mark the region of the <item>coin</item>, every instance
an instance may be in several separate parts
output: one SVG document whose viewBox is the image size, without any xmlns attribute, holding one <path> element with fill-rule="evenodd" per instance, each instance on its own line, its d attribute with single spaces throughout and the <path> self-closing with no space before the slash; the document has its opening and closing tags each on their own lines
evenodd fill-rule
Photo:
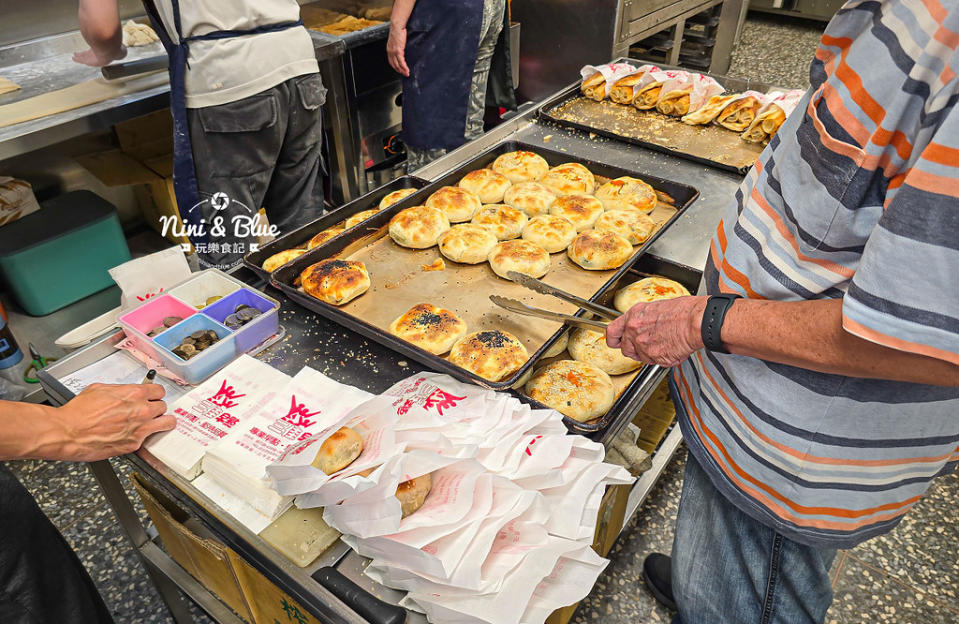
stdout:
<svg viewBox="0 0 959 624">
<path fill-rule="evenodd" d="M 211 296 L 206 299 L 205 303 L 206 307 L 214 303 L 222 298 L 222 296 Z"/>
<path fill-rule="evenodd" d="M 181 342 L 181 344 L 188 344 L 192 345 L 195 344 L 196 340 L 190 336 L 186 336 Z"/>
<path fill-rule="evenodd" d="M 219 340 L 219 338 L 214 330 L 207 330 L 206 333 L 207 338 L 210 343 L 215 342 Z"/>
<path fill-rule="evenodd" d="M 206 330 L 199 330 L 190 334 L 190 337 L 194 339 L 195 340 L 199 340 L 203 339 L 206 335 Z"/>
<path fill-rule="evenodd" d="M 163 326 L 167 328 L 172 327 L 183 320 L 182 317 L 176 316 L 168 316 L 163 319 Z"/>
<path fill-rule="evenodd" d="M 225 317 L 224 323 L 229 329 L 234 330 L 239 329 L 244 323 L 239 319 L 237 314 L 232 314 Z"/>
<path fill-rule="evenodd" d="M 239 310 L 234 315 L 244 324 L 252 320 L 261 314 L 261 312 L 254 308 L 246 308 Z"/>
<path fill-rule="evenodd" d="M 165 326 L 161 326 L 153 328 L 149 333 L 148 331 L 148 336 L 152 338 L 156 336 L 166 330 L 168 328 Z"/>
</svg>

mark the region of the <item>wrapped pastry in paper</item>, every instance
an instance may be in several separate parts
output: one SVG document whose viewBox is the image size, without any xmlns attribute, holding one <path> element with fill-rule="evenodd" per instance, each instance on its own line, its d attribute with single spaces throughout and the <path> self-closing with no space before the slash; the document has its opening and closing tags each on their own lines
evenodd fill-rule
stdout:
<svg viewBox="0 0 959 624">
<path fill-rule="evenodd" d="M 659 100 L 664 86 L 670 80 L 685 81 L 689 79 L 689 73 L 684 71 L 678 71 L 670 70 L 668 71 L 651 71 L 646 73 L 641 80 L 632 102 L 633 106 L 640 110 L 650 110 L 654 108 Z"/>
<path fill-rule="evenodd" d="M 742 132 L 747 129 L 767 100 L 767 96 L 755 91 L 746 91 L 736 96 L 736 98 L 727 104 L 715 119 L 716 124 L 736 132 Z"/>
<path fill-rule="evenodd" d="M 612 86 L 609 92 L 609 99 L 616 103 L 627 105 L 631 104 L 636 93 L 639 88 L 643 77 L 647 72 L 654 71 L 660 71 L 659 67 L 647 64 L 637 68 L 635 72 L 619 79 Z"/>
<path fill-rule="evenodd" d="M 585 96 L 597 101 L 601 101 L 609 96 L 613 84 L 622 78 L 636 73 L 639 68 L 627 63 L 612 63 L 598 66 L 588 65 L 581 69 L 582 80 L 580 90 Z"/>
<path fill-rule="evenodd" d="M 712 96 L 722 94 L 724 89 L 717 81 L 710 77 L 700 74 L 689 74 L 685 76 L 678 76 L 666 82 L 662 87 L 660 97 L 656 104 L 657 111 L 672 116 L 682 116 L 700 109 Z"/>
<path fill-rule="evenodd" d="M 177 427 L 173 430 L 152 435 L 145 441 L 144 448 L 183 477 L 191 481 L 200 473 L 203 454 L 223 441 L 234 429 L 242 427 L 252 408 L 263 400 L 268 400 L 290 380 L 289 376 L 247 355 L 243 355 L 169 406 L 169 410 L 177 419 Z"/>
<path fill-rule="evenodd" d="M 772 137 L 776 134 L 788 116 L 794 110 L 804 94 L 800 89 L 786 92 L 773 92 L 769 94 L 767 103 L 761 108 L 753 121 L 741 136 L 744 141 L 767 144 Z"/>
<path fill-rule="evenodd" d="M 693 112 L 688 113 L 682 117 L 681 121 L 686 124 L 691 125 L 706 125 L 713 121 L 725 108 L 730 103 L 740 96 L 737 93 L 730 95 L 715 95 L 710 98 L 705 105 Z"/>
</svg>

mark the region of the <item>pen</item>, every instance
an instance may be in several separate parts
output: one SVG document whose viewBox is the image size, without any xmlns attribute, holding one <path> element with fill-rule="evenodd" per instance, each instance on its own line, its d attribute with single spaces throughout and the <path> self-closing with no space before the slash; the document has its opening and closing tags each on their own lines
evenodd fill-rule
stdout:
<svg viewBox="0 0 959 624">
<path fill-rule="evenodd" d="M 157 372 L 155 369 L 150 369 L 141 383 L 142 384 L 148 384 L 153 383 L 153 381 L 156 376 Z"/>
</svg>

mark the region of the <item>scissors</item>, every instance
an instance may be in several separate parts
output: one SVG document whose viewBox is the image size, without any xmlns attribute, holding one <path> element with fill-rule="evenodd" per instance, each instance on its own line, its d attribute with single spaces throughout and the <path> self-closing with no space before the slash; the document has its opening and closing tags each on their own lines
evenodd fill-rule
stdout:
<svg viewBox="0 0 959 624">
<path fill-rule="evenodd" d="M 43 357 L 32 343 L 28 343 L 28 350 L 32 360 L 23 375 L 23 380 L 27 383 L 40 383 L 37 374 L 39 371 L 50 363 L 56 361 L 57 358 L 47 358 Z"/>
</svg>

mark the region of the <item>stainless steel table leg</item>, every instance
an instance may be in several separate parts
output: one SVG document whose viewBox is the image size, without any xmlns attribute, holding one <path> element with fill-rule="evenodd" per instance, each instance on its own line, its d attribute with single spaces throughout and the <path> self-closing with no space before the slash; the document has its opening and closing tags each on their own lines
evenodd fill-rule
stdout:
<svg viewBox="0 0 959 624">
<path fill-rule="evenodd" d="M 672 48 L 670 50 L 667 63 L 674 66 L 679 66 L 679 58 L 682 46 L 683 36 L 685 25 L 685 19 L 679 19 L 675 25 L 675 29 Z"/>
<path fill-rule="evenodd" d="M 716 74 L 726 74 L 730 68 L 731 55 L 737 33 L 737 29 L 741 15 L 743 15 L 743 5 L 747 0 L 725 0 L 722 5 L 715 43 L 713 50 L 709 72 Z"/>
</svg>

